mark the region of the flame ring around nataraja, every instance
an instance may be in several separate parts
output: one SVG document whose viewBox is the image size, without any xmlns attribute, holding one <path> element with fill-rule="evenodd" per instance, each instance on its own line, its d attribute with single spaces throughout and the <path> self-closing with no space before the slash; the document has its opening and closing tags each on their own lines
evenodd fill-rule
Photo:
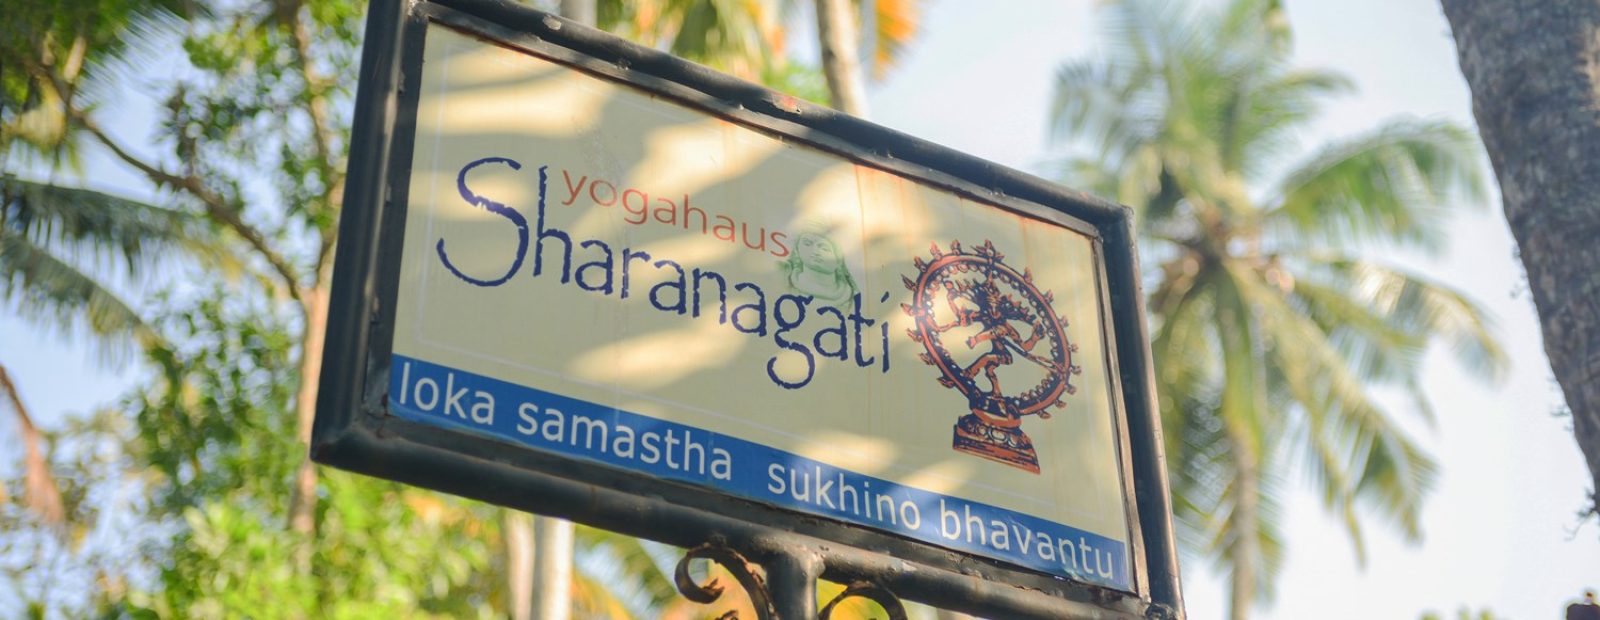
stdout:
<svg viewBox="0 0 1600 620">
<path fill-rule="evenodd" d="M 1053 294 L 1035 287 L 1030 269 L 1020 274 L 1003 262 L 1004 256 L 988 241 L 966 253 L 958 241 L 952 241 L 948 254 L 936 244 L 931 246 L 932 262 L 916 257 L 913 262 L 919 271 L 916 280 L 903 277 L 904 285 L 913 292 L 913 304 L 902 304 L 902 308 L 917 324 L 906 333 L 923 345 L 927 352 L 918 355 L 922 360 L 940 371 L 939 383 L 958 390 L 968 398 L 971 410 L 991 425 L 1015 428 L 1023 416 L 1037 414 L 1042 418 L 1050 418 L 1049 407 L 1065 407 L 1063 396 L 1075 393 L 1076 387 L 1071 384 L 1070 377 L 1081 373 L 1081 367 L 1072 364 L 1072 354 L 1078 349 L 1065 336 L 1067 320 L 1052 309 Z M 1046 377 L 1037 384 L 1018 395 L 1004 395 L 997 399 L 969 376 L 944 345 L 935 316 L 934 305 L 939 290 L 949 290 L 958 274 L 980 273 L 987 282 L 999 281 L 1023 295 L 1026 312 L 1038 320 L 1033 323 L 1047 347 L 1040 356 L 1017 350 L 1046 369 Z"/>
</svg>

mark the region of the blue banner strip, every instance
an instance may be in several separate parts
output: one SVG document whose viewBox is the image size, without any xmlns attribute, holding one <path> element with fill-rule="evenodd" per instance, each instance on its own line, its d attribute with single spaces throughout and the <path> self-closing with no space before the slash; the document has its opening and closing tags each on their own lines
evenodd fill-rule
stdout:
<svg viewBox="0 0 1600 620">
<path fill-rule="evenodd" d="M 744 498 L 894 533 L 927 543 L 1103 586 L 1130 591 L 1125 543 L 1010 510 L 919 489 L 840 468 L 774 448 L 695 427 L 636 414 L 394 354 L 388 402 L 391 414 L 422 423 L 461 429 L 524 446 L 619 467 L 660 478 L 690 483 Z"/>
</svg>

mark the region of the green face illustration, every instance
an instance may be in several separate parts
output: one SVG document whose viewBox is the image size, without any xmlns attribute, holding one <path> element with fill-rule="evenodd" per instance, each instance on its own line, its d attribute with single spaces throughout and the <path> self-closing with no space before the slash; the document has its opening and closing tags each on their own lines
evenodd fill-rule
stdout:
<svg viewBox="0 0 1600 620">
<path fill-rule="evenodd" d="M 789 289 L 793 292 L 809 296 L 819 304 L 838 307 L 842 307 L 859 291 L 849 271 L 838 245 L 829 237 L 816 233 L 807 232 L 797 235 L 792 257 L 780 265 L 787 275 Z"/>
<path fill-rule="evenodd" d="M 810 233 L 803 233 L 798 239 L 796 253 L 807 270 L 829 273 L 833 272 L 841 266 L 841 258 L 835 244 L 828 238 Z"/>
</svg>

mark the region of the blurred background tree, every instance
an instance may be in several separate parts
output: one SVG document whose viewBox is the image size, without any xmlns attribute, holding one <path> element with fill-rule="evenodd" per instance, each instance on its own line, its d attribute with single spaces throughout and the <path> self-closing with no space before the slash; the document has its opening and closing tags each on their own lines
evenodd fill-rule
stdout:
<svg viewBox="0 0 1600 620">
<path fill-rule="evenodd" d="M 238 0 L 200 10 L 188 2 L 149 0 L 67 0 L 7 14 L 0 39 L 0 135 L 6 173 L 0 223 L 0 291 L 9 312 L 134 345 L 146 357 L 147 380 L 117 408 L 69 424 L 46 450 L 44 436 L 23 425 L 28 466 L 3 489 L 26 500 L 0 506 L 0 568 L 39 616 L 506 617 L 531 608 L 527 521 L 507 510 L 311 466 L 305 449 L 317 379 L 364 4 L 353 0 Z M 1111 54 L 1062 67 L 1056 102 L 1056 140 L 1079 153 L 1066 172 L 1067 182 L 1133 206 L 1139 215 L 1174 493 L 1186 545 L 1232 571 L 1232 617 L 1247 617 L 1254 600 L 1269 595 L 1282 548 L 1275 520 L 1286 471 L 1300 464 L 1314 473 L 1324 500 L 1363 549 L 1362 508 L 1411 537 L 1435 465 L 1369 395 L 1372 385 L 1393 385 L 1412 395 L 1426 416 L 1415 364 L 1428 343 L 1442 338 L 1491 376 L 1502 360 L 1476 305 L 1427 279 L 1358 257 L 1377 245 L 1436 250 L 1444 207 L 1475 197 L 1481 183 L 1470 133 L 1447 124 L 1400 120 L 1280 166 L 1322 100 L 1350 87 L 1341 76 L 1288 66 L 1290 38 L 1277 1 L 1237 0 L 1205 13 L 1177 1 L 1125 0 L 1105 7 Z M 890 69 L 917 33 L 919 1 L 565 0 L 559 7 L 640 42 L 864 116 L 847 93 Z M 679 551 L 580 526 L 566 606 L 581 617 L 688 618 L 717 613 L 676 597 L 666 577 Z M 133 138 L 110 130 L 136 53 L 162 41 L 178 41 L 186 70 L 140 87 L 164 102 L 158 132 Z M 18 170 L 70 166 L 88 146 L 107 152 L 154 188 L 144 202 L 25 178 Z M 114 284 L 153 264 L 183 276 L 149 299 L 118 301 Z M 791 57 L 786 28 L 808 9 L 818 22 L 816 64 Z"/>
<path fill-rule="evenodd" d="M 1435 612 L 1429 612 L 1422 615 L 1420 620 L 1501 620 L 1503 617 L 1495 615 L 1492 611 L 1485 609 L 1477 612 L 1473 612 L 1467 608 L 1463 608 L 1458 610 L 1454 616 L 1448 616 Z"/>
<path fill-rule="evenodd" d="M 0 382 L 24 432 L 25 474 L 3 488 L 24 501 L 4 504 L 5 534 L 0 536 L 13 589 L 39 615 L 358 617 L 502 617 L 512 612 L 513 591 L 532 585 L 508 566 L 507 511 L 384 482 L 317 469 L 304 457 L 316 386 L 364 3 L 345 0 L 234 2 L 203 9 L 186 2 L 153 0 L 69 0 L 54 6 L 29 4 L 6 19 L 0 114 L 6 171 L 0 215 L 0 290 L 11 312 L 66 329 L 83 326 L 113 350 L 130 341 L 147 357 L 148 382 L 116 409 L 70 425 L 48 450 L 9 380 Z M 828 97 L 819 71 L 787 62 L 782 37 L 788 8 L 775 2 L 672 1 L 635 3 L 606 2 L 595 8 L 610 29 L 750 79 L 761 79 L 815 101 Z M 570 587 L 572 608 L 584 617 L 698 617 L 708 612 L 677 598 L 665 576 L 676 551 L 602 531 L 578 528 L 577 577 Z M 164 103 L 159 131 L 132 139 L 107 128 L 139 53 L 178 40 L 188 70 L 144 88 Z M 152 184 L 151 205 L 86 189 L 20 179 L 13 170 L 72 167 L 85 147 L 102 149 Z M 160 259 L 160 268 L 187 274 L 164 293 L 125 303 L 113 286 Z M 95 596 L 57 585 L 53 568 L 73 570 Z M 118 541 L 114 529 L 151 533 Z"/>
<path fill-rule="evenodd" d="M 117 3 L 64 2 L 57 6 L 31 4 L 8 10 L 0 32 L 0 126 L 0 301 L 7 312 L 67 336 L 86 336 L 104 364 L 126 360 L 132 349 L 154 350 L 164 345 L 163 337 L 116 291 L 113 282 L 139 278 L 165 254 L 189 251 L 208 255 L 227 265 L 203 222 L 187 213 L 81 187 L 65 187 L 54 184 L 55 171 L 81 171 L 81 135 L 65 114 L 70 107 L 92 105 L 118 58 L 142 32 L 177 19 L 185 9 L 178 2 L 134 1 Z M 7 573 L 23 601 L 36 611 L 48 608 L 52 571 L 94 568 L 104 575 L 115 567 L 101 564 L 106 555 L 84 549 L 89 527 L 109 501 L 100 485 L 116 483 L 100 456 L 116 420 L 105 413 L 72 424 L 67 449 L 53 455 L 24 403 L 23 388 L 13 381 L 0 358 L 0 404 L 15 416 L 23 451 L 21 484 L 0 485 L 0 512 L 10 535 L 0 545 L 7 559 L 32 558 L 21 567 L 7 566 Z M 11 171 L 27 166 L 52 172 L 46 183 L 19 177 Z M 37 573 L 22 569 L 45 563 L 47 570 Z M 61 484 L 52 469 L 67 472 Z M 7 501 L 20 495 L 20 505 Z"/>
<path fill-rule="evenodd" d="M 1435 251 L 1442 246 L 1440 221 L 1455 207 L 1481 202 L 1482 180 L 1474 136 L 1468 129 L 1440 122 L 1395 120 L 1289 163 L 1297 132 L 1315 118 L 1322 101 L 1352 87 L 1344 76 L 1289 66 L 1291 37 L 1279 0 L 1235 0 L 1202 9 L 1173 0 L 1124 0 L 1105 7 L 1108 50 L 1104 57 L 1065 64 L 1059 73 L 1054 106 L 1055 139 L 1075 150 L 1064 181 L 1134 208 L 1137 217 L 1153 328 L 1152 343 L 1175 510 L 1187 549 L 1213 559 L 1230 577 L 1230 618 L 1247 619 L 1255 602 L 1269 598 L 1285 547 L 1277 520 L 1289 470 L 1309 468 L 1325 507 L 1342 520 L 1360 559 L 1365 557 L 1363 510 L 1416 540 L 1422 503 L 1437 466 L 1372 396 L 1375 386 L 1393 386 L 1412 397 L 1412 413 L 1432 417 L 1419 380 L 1419 357 L 1431 341 L 1446 341 L 1470 367 L 1492 378 L 1505 362 L 1481 309 L 1453 289 L 1361 256 L 1377 248 Z"/>
<path fill-rule="evenodd" d="M 342 164 L 343 121 L 329 112 L 350 94 L 321 75 L 352 71 L 361 16 L 353 3 L 230 5 L 206 12 L 184 2 L 102 2 L 85 0 L 24 7 L 7 15 L 4 55 L 5 236 L 3 245 L 6 299 L 23 315 L 84 322 L 93 334 L 135 341 L 157 370 L 148 389 L 125 403 L 134 424 L 68 428 L 56 462 L 81 462 L 111 438 L 124 441 L 108 464 L 126 469 L 70 476 L 56 515 L 41 510 L 43 522 L 77 519 L 68 550 L 98 537 L 102 548 L 149 555 L 145 568 L 166 567 L 130 585 L 130 570 L 92 574 L 100 595 L 87 598 L 58 583 L 54 595 L 22 596 L 41 612 L 82 616 L 86 605 L 112 611 L 224 617 L 274 612 L 303 618 L 345 606 L 400 615 L 437 608 L 453 616 L 484 607 L 485 596 L 459 596 L 451 590 L 473 569 L 473 547 L 393 498 L 406 490 L 345 476 L 328 481 L 321 523 L 332 534 L 313 538 L 307 514 L 314 493 L 293 494 L 291 471 L 309 472 L 295 430 L 308 420 L 314 387 L 323 293 Z M 129 57 L 162 40 L 181 39 L 192 74 L 157 87 L 166 101 L 164 123 L 148 145 L 127 146 L 101 127 L 102 118 L 115 115 Z M 196 250 L 202 261 L 161 263 L 224 285 L 186 289 L 150 321 L 82 270 L 113 260 L 128 271 L 168 248 Z M 156 207 L 101 193 L 25 181 L 8 174 L 28 157 L 52 166 L 74 162 L 86 143 L 105 149 L 153 184 Z M 143 494 L 142 500 L 125 503 L 137 516 L 96 514 L 94 483 Z M 410 557 L 390 544 L 368 555 L 369 541 L 412 538 L 443 543 Z M 41 541 L 21 515 L 6 547 Z M 13 582 L 20 593 L 49 573 L 27 564 Z M 155 540 L 117 540 L 113 528 L 127 528 L 167 534 Z M 310 572 L 312 559 L 355 576 L 347 582 Z M 25 480 L 39 480 L 32 447 Z"/>
</svg>

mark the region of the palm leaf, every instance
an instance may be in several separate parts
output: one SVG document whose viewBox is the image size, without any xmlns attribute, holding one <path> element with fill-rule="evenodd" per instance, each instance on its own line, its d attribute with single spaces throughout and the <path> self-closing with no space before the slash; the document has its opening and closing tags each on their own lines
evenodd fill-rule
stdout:
<svg viewBox="0 0 1600 620">
<path fill-rule="evenodd" d="M 1368 301 L 1351 296 L 1354 284 L 1345 278 L 1334 278 L 1326 282 L 1303 274 L 1290 284 L 1295 309 L 1317 325 L 1362 378 L 1390 382 L 1403 380 L 1408 374 L 1413 374 L 1419 357 L 1424 350 L 1430 335 L 1405 324 L 1395 315 L 1381 312 Z"/>
<path fill-rule="evenodd" d="M 1461 291 L 1411 272 L 1365 260 L 1338 258 L 1324 258 L 1314 263 L 1347 287 L 1348 293 L 1356 303 L 1369 304 L 1391 327 L 1422 337 L 1438 338 L 1449 344 L 1456 357 L 1486 380 L 1498 380 L 1508 367 L 1507 355 L 1495 336 L 1493 319 Z"/>
<path fill-rule="evenodd" d="M 1217 36 L 1224 38 L 1243 37 L 1259 38 L 1279 54 L 1287 54 L 1292 42 L 1292 34 L 1282 0 L 1236 0 L 1223 9 L 1222 24 Z"/>
<path fill-rule="evenodd" d="M 37 246 L 20 234 L 0 229 L 0 298 L 16 306 L 23 319 L 52 325 L 66 332 L 81 325 L 113 346 L 131 341 L 146 347 L 159 346 L 163 340 L 126 302 L 95 279 Z"/>
<path fill-rule="evenodd" d="M 662 24 L 676 24 L 669 49 L 672 53 L 748 79 L 758 79 L 765 71 L 782 66 L 784 41 L 783 32 L 776 19 L 777 12 L 769 0 L 667 0 Z"/>
<path fill-rule="evenodd" d="M 1162 128 L 1166 98 L 1149 67 L 1123 65 L 1103 60 L 1087 60 L 1063 64 L 1057 71 L 1050 116 L 1052 140 L 1070 138 L 1099 146 L 1098 156 L 1112 169 L 1142 145 L 1155 138 Z"/>
<path fill-rule="evenodd" d="M 32 240 L 37 244 L 73 254 L 88 253 L 87 259 L 118 259 L 132 272 L 138 271 L 164 252 L 179 249 L 201 254 L 214 261 L 226 259 L 228 254 L 220 249 L 206 220 L 180 211 L 155 206 L 103 192 L 29 181 L 7 175 L 0 178 L 0 225 Z"/>
<path fill-rule="evenodd" d="M 1106 3 L 1101 19 L 1101 29 L 1107 36 L 1110 52 L 1107 56 L 1115 61 L 1134 66 L 1147 66 L 1169 70 L 1177 65 L 1169 61 L 1183 59 L 1188 55 L 1212 47 L 1208 41 L 1213 33 L 1207 30 L 1214 25 L 1197 17 L 1191 3 L 1174 0 L 1119 0 Z M 1179 80 L 1167 79 L 1170 84 Z"/>
<path fill-rule="evenodd" d="M 1112 0 L 1104 13 L 1105 55 L 1061 67 L 1051 107 L 1052 140 L 1070 148 L 1063 176 L 1134 208 L 1146 264 L 1161 266 L 1145 278 L 1153 329 L 1152 347 L 1179 534 L 1185 543 L 1232 572 L 1238 594 L 1269 596 L 1282 548 L 1275 530 L 1282 468 L 1302 463 L 1330 511 L 1342 519 L 1359 556 L 1365 555 L 1364 515 L 1373 512 L 1412 540 L 1419 536 L 1419 510 L 1436 466 L 1373 399 L 1370 389 L 1378 383 L 1402 387 L 1425 417 L 1431 414 L 1418 377 L 1421 356 L 1436 338 L 1451 344 L 1469 365 L 1494 375 L 1504 360 L 1483 313 L 1456 292 L 1416 277 L 1346 260 L 1340 251 L 1351 245 L 1396 243 L 1428 248 L 1437 245 L 1443 204 L 1481 192 L 1480 163 L 1468 132 L 1444 123 L 1398 122 L 1317 152 L 1278 183 L 1255 187 L 1265 173 L 1274 173 L 1328 97 L 1349 90 L 1349 82 L 1334 72 L 1291 69 L 1290 40 L 1281 0 L 1234 0 L 1208 9 L 1175 0 Z"/>
<path fill-rule="evenodd" d="M 96 0 L 62 0 L 46 3 L 28 2 L 9 5 L 0 27 L 0 82 L 0 156 L 10 162 L 79 167 L 79 138 L 64 113 L 67 105 L 83 108 L 104 93 L 113 93 L 116 77 L 129 72 L 128 59 L 169 33 L 180 31 L 177 25 L 190 16 L 209 13 L 205 4 L 178 0 L 137 0 L 109 3 Z"/>
<path fill-rule="evenodd" d="M 669 575 L 672 568 L 667 556 L 670 552 L 663 546 L 622 534 L 580 525 L 575 530 L 579 574 L 596 588 L 606 590 L 604 598 L 615 601 L 627 610 L 630 617 L 645 618 L 655 617 L 657 612 L 678 596 Z"/>
<path fill-rule="evenodd" d="M 1398 121 L 1358 137 L 1329 146 L 1292 170 L 1277 189 L 1275 204 L 1263 217 L 1264 223 L 1305 243 L 1332 245 L 1377 241 L 1433 249 L 1440 247 L 1442 207 L 1455 195 L 1466 199 L 1469 204 L 1480 202 L 1484 191 L 1475 139 L 1469 131 L 1447 122 Z"/>
<path fill-rule="evenodd" d="M 582 571 L 574 574 L 572 585 L 572 605 L 575 616 L 581 618 L 605 618 L 613 620 L 631 620 L 648 617 L 636 613 L 618 597 L 614 587 L 614 582 L 608 582 L 597 579 Z"/>
<path fill-rule="evenodd" d="M 1238 513 L 1232 510 L 1236 489 L 1231 486 L 1226 488 L 1221 506 L 1216 509 L 1219 516 L 1214 538 L 1208 544 L 1214 555 L 1214 565 L 1218 572 L 1235 573 L 1234 569 L 1248 560 L 1234 555 L 1234 541 L 1241 536 L 1253 536 L 1257 555 L 1250 560 L 1255 565 L 1255 590 L 1259 601 L 1271 601 L 1276 593 L 1275 577 L 1282 569 L 1285 553 L 1282 523 L 1281 490 L 1282 483 L 1274 471 L 1266 470 L 1256 497 L 1255 529 L 1249 532 L 1241 531 L 1234 520 Z"/>
<path fill-rule="evenodd" d="M 1272 466 L 1279 448 L 1264 440 L 1277 434 L 1275 421 L 1268 411 L 1265 379 L 1269 374 L 1259 365 L 1248 303 L 1230 283 L 1217 281 L 1230 276 L 1215 268 L 1204 268 L 1181 290 L 1156 293 L 1172 300 L 1151 344 L 1156 356 L 1164 428 L 1174 429 L 1166 436 L 1179 535 L 1189 548 L 1204 550 L 1227 571 L 1245 561 L 1256 567 L 1256 593 L 1267 599 L 1274 593 L 1272 579 L 1283 559 L 1278 493 L 1281 485 Z M 1256 484 L 1252 492 L 1239 489 L 1241 454 L 1247 455 Z M 1241 501 L 1253 506 L 1249 511 L 1236 510 Z M 1223 361 L 1221 370 L 1212 367 L 1219 356 Z M 1240 545 L 1243 536 L 1252 538 L 1251 545 Z"/>
<path fill-rule="evenodd" d="M 1272 172 L 1275 163 L 1284 159 L 1287 152 L 1295 146 L 1299 131 L 1319 114 L 1324 100 L 1353 90 L 1353 84 L 1343 75 L 1329 71 L 1313 70 L 1291 70 L 1270 78 L 1247 81 L 1234 78 L 1233 84 L 1250 86 L 1247 92 L 1236 100 L 1237 118 L 1227 139 L 1237 150 L 1237 154 L 1229 163 L 1247 178 L 1254 179 L 1264 172 Z"/>
<path fill-rule="evenodd" d="M 1261 318 L 1262 327 L 1274 342 L 1273 361 L 1307 418 L 1304 436 L 1315 456 L 1307 460 L 1315 476 L 1323 483 L 1325 505 L 1345 513 L 1359 498 L 1366 507 L 1394 522 L 1409 539 L 1420 538 L 1420 504 L 1434 477 L 1435 466 L 1368 395 L 1364 384 L 1315 323 L 1296 313 L 1283 297 L 1262 281 L 1246 276 L 1236 279 Z M 1345 514 L 1353 543 L 1362 544 L 1359 528 L 1350 514 Z"/>
</svg>

